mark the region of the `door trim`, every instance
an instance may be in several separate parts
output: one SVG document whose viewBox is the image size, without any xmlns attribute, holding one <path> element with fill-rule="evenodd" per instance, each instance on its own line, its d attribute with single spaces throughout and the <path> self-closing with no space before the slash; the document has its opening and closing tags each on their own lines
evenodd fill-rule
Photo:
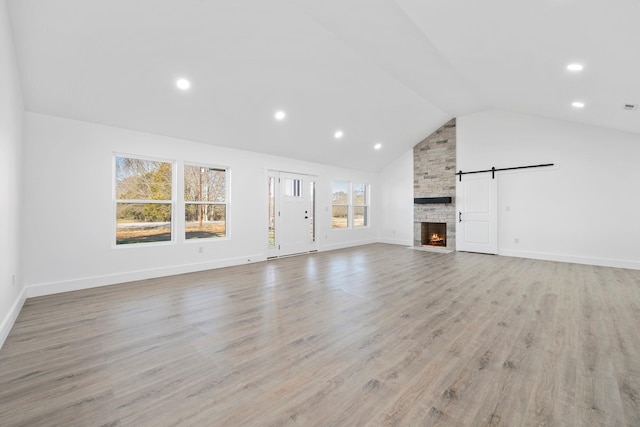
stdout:
<svg viewBox="0 0 640 427">
<path fill-rule="evenodd" d="M 268 184 L 270 178 L 275 178 L 275 197 L 274 246 L 270 246 L 268 234 L 265 242 L 267 259 L 294 256 L 318 251 L 317 224 L 317 190 L 318 176 L 309 174 L 279 170 L 271 169 L 266 169 L 265 177 Z M 309 201 L 311 205 L 309 209 L 311 218 L 310 218 L 313 223 L 313 229 L 315 233 L 314 240 L 309 239 L 307 250 L 293 253 L 282 254 L 280 237 L 283 233 L 279 232 L 286 225 L 281 215 L 283 198 L 281 180 L 286 175 L 304 177 L 304 184 L 303 191 L 307 191 L 311 192 L 310 186 L 312 181 L 314 184 L 314 190 Z M 266 208 L 267 212 L 265 216 L 266 220 L 266 228 L 268 232 L 271 219 L 271 215 L 269 211 L 269 189 L 268 187 Z"/>
</svg>

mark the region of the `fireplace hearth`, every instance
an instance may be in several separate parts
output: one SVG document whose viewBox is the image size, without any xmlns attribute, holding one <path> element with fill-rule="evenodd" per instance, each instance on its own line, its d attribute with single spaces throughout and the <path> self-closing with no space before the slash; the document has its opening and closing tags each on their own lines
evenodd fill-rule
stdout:
<svg viewBox="0 0 640 427">
<path fill-rule="evenodd" d="M 445 247 L 447 246 L 446 237 L 446 223 L 422 222 L 421 225 L 421 242 L 422 246 L 428 246 Z"/>
</svg>

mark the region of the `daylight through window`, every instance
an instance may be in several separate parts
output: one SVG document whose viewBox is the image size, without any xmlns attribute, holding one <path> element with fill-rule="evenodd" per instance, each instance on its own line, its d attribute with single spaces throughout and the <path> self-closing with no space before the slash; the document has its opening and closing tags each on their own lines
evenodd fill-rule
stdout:
<svg viewBox="0 0 640 427">
<path fill-rule="evenodd" d="M 193 165 L 185 164 L 184 169 L 185 230 L 185 239 L 219 238 L 227 236 L 227 170 L 223 168 L 199 165 Z"/>
<path fill-rule="evenodd" d="M 173 162 L 152 160 L 121 156 L 115 156 L 115 185 L 116 245 L 173 241 L 172 231 L 173 193 L 172 189 L 173 169 Z"/>
<path fill-rule="evenodd" d="M 332 229 L 341 229 L 349 227 L 349 220 L 348 222 L 349 212 L 350 196 L 349 192 L 350 182 L 334 181 L 332 184 Z"/>
<path fill-rule="evenodd" d="M 367 184 L 357 184 L 353 183 L 353 227 L 364 227 L 368 226 L 368 203 Z"/>
<path fill-rule="evenodd" d="M 369 189 L 367 184 L 354 183 L 343 181 L 332 181 L 332 229 L 341 229 L 367 227 L 369 224 Z"/>
</svg>

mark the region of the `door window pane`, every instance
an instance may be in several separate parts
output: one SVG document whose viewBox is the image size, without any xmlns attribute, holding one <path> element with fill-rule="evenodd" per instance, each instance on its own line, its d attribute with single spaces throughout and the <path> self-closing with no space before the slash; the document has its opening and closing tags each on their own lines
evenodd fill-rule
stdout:
<svg viewBox="0 0 640 427">
<path fill-rule="evenodd" d="M 311 242 L 316 242 L 315 227 L 315 187 L 316 183 L 312 180 L 310 183 L 310 204 L 308 214 L 309 212 L 310 226 L 310 238 Z"/>
<path fill-rule="evenodd" d="M 268 179 L 268 248 L 275 248 L 275 235 L 276 227 L 275 229 L 276 213 L 276 194 L 276 178 L 269 176 Z"/>
<path fill-rule="evenodd" d="M 284 189 L 285 193 L 284 196 L 293 197 L 302 197 L 302 181 L 297 179 L 285 178 L 284 185 L 285 183 Z"/>
</svg>

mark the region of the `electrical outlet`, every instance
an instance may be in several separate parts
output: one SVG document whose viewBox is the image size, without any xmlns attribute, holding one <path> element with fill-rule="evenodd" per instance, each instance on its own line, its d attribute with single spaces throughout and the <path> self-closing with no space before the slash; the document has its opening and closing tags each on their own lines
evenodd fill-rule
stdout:
<svg viewBox="0 0 640 427">
<path fill-rule="evenodd" d="M 519 243 L 519 238 L 515 238 L 514 241 L 514 243 L 517 243 L 515 244 Z"/>
<path fill-rule="evenodd" d="M 199 247 L 198 252 L 198 253 L 202 254 L 204 250 L 204 249 L 203 247 Z"/>
<path fill-rule="evenodd" d="M 16 285 L 16 281 L 15 274 L 12 274 L 12 286 L 15 287 Z"/>
</svg>

